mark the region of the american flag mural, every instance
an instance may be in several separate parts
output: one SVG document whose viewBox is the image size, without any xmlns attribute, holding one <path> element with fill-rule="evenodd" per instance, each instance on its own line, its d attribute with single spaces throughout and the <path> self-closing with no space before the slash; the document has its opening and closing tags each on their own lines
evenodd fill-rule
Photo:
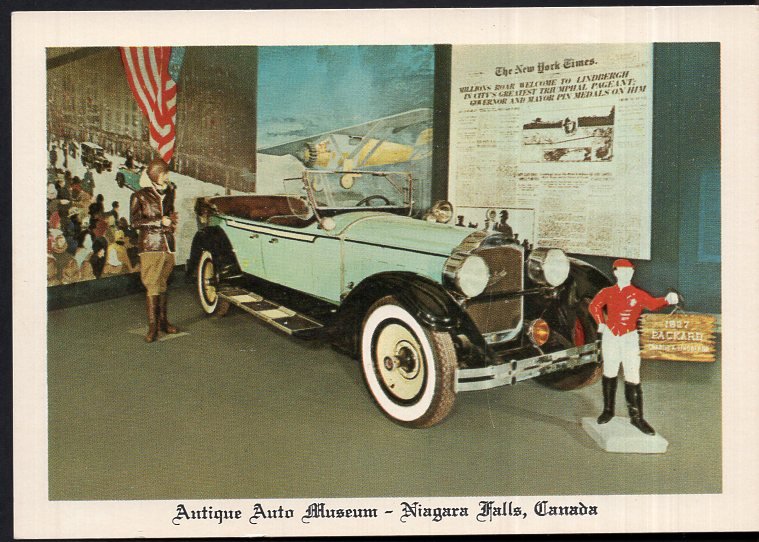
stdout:
<svg viewBox="0 0 759 542">
<path fill-rule="evenodd" d="M 176 84 L 185 48 L 159 47 L 120 47 L 121 55 L 127 79 L 138 105 L 149 123 L 150 144 L 167 163 L 171 161 L 174 152 L 175 138 L 176 106 L 177 88 Z"/>
</svg>

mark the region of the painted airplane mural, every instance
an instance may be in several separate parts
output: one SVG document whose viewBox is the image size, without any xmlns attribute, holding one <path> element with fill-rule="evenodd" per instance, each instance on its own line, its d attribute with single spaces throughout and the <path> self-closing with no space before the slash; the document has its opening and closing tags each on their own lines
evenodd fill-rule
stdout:
<svg viewBox="0 0 759 542">
<path fill-rule="evenodd" d="M 430 157 L 432 149 L 432 110 L 428 108 L 420 108 L 359 124 L 322 133 L 270 147 L 258 149 L 258 153 L 281 156 L 291 155 L 298 159 L 306 168 L 326 169 L 343 171 L 410 162 Z"/>
</svg>

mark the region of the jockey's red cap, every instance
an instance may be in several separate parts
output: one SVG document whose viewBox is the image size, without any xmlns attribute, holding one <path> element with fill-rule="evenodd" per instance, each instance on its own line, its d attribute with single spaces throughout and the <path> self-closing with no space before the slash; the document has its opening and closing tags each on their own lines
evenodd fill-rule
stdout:
<svg viewBox="0 0 759 542">
<path fill-rule="evenodd" d="M 625 259 L 618 259 L 614 261 L 613 266 L 614 269 L 625 267 L 632 268 L 634 269 L 634 266 L 629 260 Z"/>
</svg>

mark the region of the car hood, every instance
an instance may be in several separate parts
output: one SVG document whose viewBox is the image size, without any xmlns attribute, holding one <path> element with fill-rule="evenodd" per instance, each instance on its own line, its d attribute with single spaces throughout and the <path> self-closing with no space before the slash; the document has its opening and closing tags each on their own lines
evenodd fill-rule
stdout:
<svg viewBox="0 0 759 542">
<path fill-rule="evenodd" d="M 336 227 L 334 232 L 345 240 L 389 247 L 414 250 L 427 253 L 438 254 L 446 257 L 469 235 L 474 231 L 473 229 L 437 223 L 433 223 L 418 219 L 386 213 L 372 212 L 357 212 L 335 216 Z"/>
</svg>

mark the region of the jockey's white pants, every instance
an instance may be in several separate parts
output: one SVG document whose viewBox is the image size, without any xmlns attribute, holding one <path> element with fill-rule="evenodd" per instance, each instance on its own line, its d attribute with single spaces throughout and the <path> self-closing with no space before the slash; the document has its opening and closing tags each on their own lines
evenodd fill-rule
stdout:
<svg viewBox="0 0 759 542">
<path fill-rule="evenodd" d="M 620 336 L 615 336 L 608 328 L 603 332 L 602 341 L 603 371 L 603 376 L 610 378 L 617 378 L 621 364 L 623 369 L 625 381 L 634 384 L 640 383 L 640 365 L 641 363 L 639 341 L 639 335 L 637 329 Z"/>
</svg>

